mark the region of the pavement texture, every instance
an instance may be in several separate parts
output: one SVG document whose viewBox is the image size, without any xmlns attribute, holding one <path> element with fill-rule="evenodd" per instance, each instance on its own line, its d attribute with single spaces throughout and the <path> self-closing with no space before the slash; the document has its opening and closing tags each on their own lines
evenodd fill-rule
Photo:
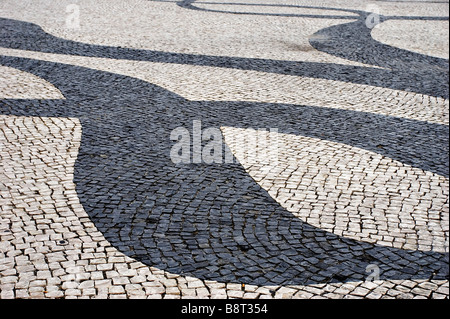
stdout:
<svg viewBox="0 0 450 319">
<path fill-rule="evenodd" d="M 449 19 L 448 1 L 285 1 L 279 0 L 237 1 L 178 1 L 110 0 L 36 1 L 1 0 L 0 9 L 0 298 L 240 298 L 249 299 L 290 298 L 373 298 L 449 298 Z"/>
</svg>

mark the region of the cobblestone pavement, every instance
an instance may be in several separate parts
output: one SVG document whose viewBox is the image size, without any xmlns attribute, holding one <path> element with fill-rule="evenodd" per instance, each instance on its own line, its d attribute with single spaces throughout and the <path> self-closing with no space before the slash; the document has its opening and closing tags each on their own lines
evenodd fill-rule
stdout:
<svg viewBox="0 0 450 319">
<path fill-rule="evenodd" d="M 248 1 L 92 1 L 34 1 L 2 0 L 0 7 L 0 280 L 1 298 L 375 298 L 449 298 L 449 178 L 448 1 L 294 1 L 268 0 Z M 174 162 L 174 148 L 188 152 L 188 161 Z M 276 160 L 267 155 L 276 144 Z M 188 141 L 180 140 L 179 132 L 188 134 Z"/>
</svg>

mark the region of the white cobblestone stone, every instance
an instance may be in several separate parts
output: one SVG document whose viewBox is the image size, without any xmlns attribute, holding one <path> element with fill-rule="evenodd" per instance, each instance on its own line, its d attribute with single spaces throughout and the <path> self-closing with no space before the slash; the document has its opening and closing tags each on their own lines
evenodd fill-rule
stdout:
<svg viewBox="0 0 450 319">
<path fill-rule="evenodd" d="M 260 1 L 274 6 L 238 5 L 232 0 L 227 4 L 194 2 L 190 5 L 155 1 L 78 0 L 83 18 L 79 30 L 68 30 L 65 24 L 67 0 L 53 3 L 3 0 L 0 19 L 0 298 L 222 299 L 229 298 L 258 299 L 287 298 L 448 299 L 449 206 L 448 165 L 448 86 L 440 80 L 448 63 L 448 4 L 424 2 L 377 2 L 383 21 L 371 31 L 345 28 L 346 24 L 362 29 L 368 1 L 320 1 L 303 1 L 287 7 L 282 0 Z M 237 163 L 227 166 L 164 164 L 163 150 L 171 141 L 162 137 L 179 123 L 189 129 L 196 118 L 205 126 L 218 127 Z M 267 149 L 261 141 L 249 149 L 247 142 L 255 127 L 277 128 L 278 156 L 277 164 L 247 154 Z M 229 11 L 250 10 L 253 14 L 233 14 Z M 414 18 L 393 20 L 393 16 Z"/>
</svg>

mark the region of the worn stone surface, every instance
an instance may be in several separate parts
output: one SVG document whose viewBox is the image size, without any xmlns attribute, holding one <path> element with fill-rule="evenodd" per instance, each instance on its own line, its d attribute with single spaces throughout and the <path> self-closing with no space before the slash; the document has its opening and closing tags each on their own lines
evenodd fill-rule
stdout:
<svg viewBox="0 0 450 319">
<path fill-rule="evenodd" d="M 356 1 L 259 1 L 245 6 L 241 1 L 121 1 L 2 1 L 0 8 L 0 298 L 150 298 L 154 299 L 217 298 L 267 299 L 272 298 L 427 298 L 448 299 L 449 202 L 448 165 L 448 46 L 448 3 L 417 1 L 413 3 Z M 196 146 L 192 146 L 191 163 L 174 163 L 171 157 L 173 130 L 183 128 L 195 140 L 197 122 L 203 130 L 202 157 L 195 163 Z M 211 150 L 211 132 L 219 132 L 221 157 L 209 163 L 206 150 Z"/>
</svg>

